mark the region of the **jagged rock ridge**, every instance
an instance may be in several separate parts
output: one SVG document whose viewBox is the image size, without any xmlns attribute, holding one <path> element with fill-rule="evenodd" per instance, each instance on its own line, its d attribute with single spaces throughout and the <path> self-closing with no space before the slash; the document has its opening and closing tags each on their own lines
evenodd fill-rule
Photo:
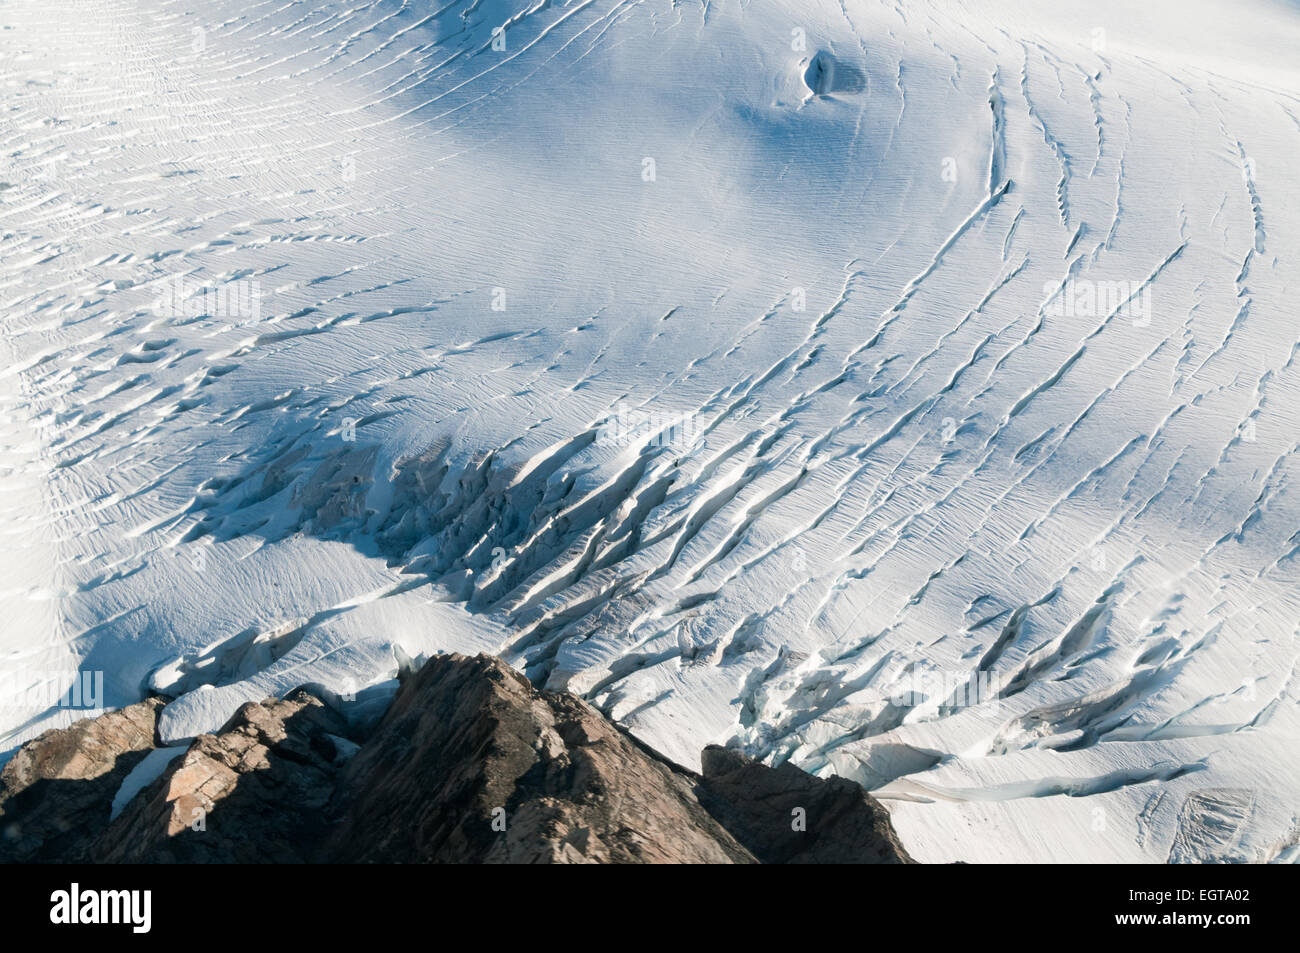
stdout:
<svg viewBox="0 0 1300 953">
<path fill-rule="evenodd" d="M 507 664 L 488 656 L 443 655 L 408 677 L 381 723 L 363 732 L 306 690 L 242 707 L 218 734 L 200 736 L 110 819 L 110 804 L 125 775 L 155 746 L 152 730 L 159 699 L 35 738 L 6 767 L 0 792 L 0 859 L 8 861 L 195 862 L 657 863 L 911 862 L 895 836 L 885 810 L 852 781 L 817 779 L 787 764 L 773 769 L 722 748 L 706 749 L 701 776 L 661 758 L 572 694 L 539 691 Z M 75 798 L 24 798 L 39 783 L 84 786 Z"/>
</svg>

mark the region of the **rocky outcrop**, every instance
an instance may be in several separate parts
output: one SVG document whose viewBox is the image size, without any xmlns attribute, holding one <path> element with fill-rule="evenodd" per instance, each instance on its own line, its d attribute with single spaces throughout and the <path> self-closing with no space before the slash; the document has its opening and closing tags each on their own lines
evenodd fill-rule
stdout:
<svg viewBox="0 0 1300 953">
<path fill-rule="evenodd" d="M 327 830 L 326 809 L 342 763 L 358 749 L 343 718 L 306 691 L 295 692 L 286 699 L 244 704 L 218 735 L 203 735 L 151 785 L 135 797 L 95 840 L 88 851 L 91 860 L 102 862 L 263 863 L 301 863 L 313 859 Z"/>
<path fill-rule="evenodd" d="M 92 719 L 81 720 L 67 728 L 47 731 L 23 745 L 0 772 L 0 862 L 46 862 L 82 859 L 88 842 L 108 825 L 112 801 L 124 778 L 155 746 L 156 719 L 164 699 L 153 698 Z"/>
<path fill-rule="evenodd" d="M 331 859 L 395 862 L 652 863 L 752 863 L 755 859 L 698 803 L 693 778 L 654 757 L 595 710 L 570 694 L 539 693 L 523 676 L 495 658 L 442 656 L 430 660 L 403 688 L 376 734 L 345 769 L 337 807 L 343 818 L 325 853 Z"/>
<path fill-rule="evenodd" d="M 912 862 L 894 832 L 886 810 L 860 786 L 844 778 L 818 779 L 787 762 L 773 769 L 730 749 L 710 746 L 702 752 L 704 802 L 736 838 L 763 863 L 814 863 L 867 864 Z"/>
<path fill-rule="evenodd" d="M 724 748 L 705 749 L 703 777 L 664 760 L 572 694 L 537 691 L 521 674 L 494 657 L 437 656 L 408 677 L 379 725 L 361 738 L 340 715 L 306 691 L 242 707 L 219 733 L 198 738 L 108 822 L 108 807 L 127 768 L 115 767 L 117 785 L 105 770 L 76 783 L 99 782 L 74 800 L 82 814 L 93 799 L 102 818 L 80 835 L 73 826 L 41 841 L 44 849 L 8 859 L 88 859 L 111 862 L 668 863 L 909 862 L 882 808 L 860 787 L 842 779 L 817 779 L 787 764 L 773 769 Z M 115 737 L 127 709 L 111 725 L 97 726 L 111 715 L 30 742 L 5 771 L 29 772 L 41 752 L 64 751 L 70 765 L 79 741 Z M 64 801 L 60 798 L 42 816 L 46 828 Z M 17 822 L 26 830 L 28 803 Z"/>
</svg>

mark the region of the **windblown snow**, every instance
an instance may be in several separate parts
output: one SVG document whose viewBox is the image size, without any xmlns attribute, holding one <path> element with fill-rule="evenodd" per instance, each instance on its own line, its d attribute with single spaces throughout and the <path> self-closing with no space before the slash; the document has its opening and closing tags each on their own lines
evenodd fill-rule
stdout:
<svg viewBox="0 0 1300 953">
<path fill-rule="evenodd" d="M 16 0 L 0 6 L 0 256 L 1 751 L 93 711 L 165 691 L 164 736 L 174 741 L 215 729 L 242 703 L 312 682 L 356 705 L 381 702 L 399 668 L 441 651 L 500 653 L 542 685 L 578 692 L 666 755 L 692 766 L 708 742 L 860 781 L 887 802 L 908 851 L 922 861 L 1295 861 L 1299 855 L 1300 385 L 1300 189 L 1300 9 L 1290 3 L 795 0 Z M 92 706 L 51 697 L 49 681 L 88 686 Z"/>
</svg>

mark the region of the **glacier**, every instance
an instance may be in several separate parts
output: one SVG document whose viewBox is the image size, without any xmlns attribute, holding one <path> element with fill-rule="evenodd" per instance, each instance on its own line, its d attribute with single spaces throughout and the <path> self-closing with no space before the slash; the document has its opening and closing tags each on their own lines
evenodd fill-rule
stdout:
<svg viewBox="0 0 1300 953">
<path fill-rule="evenodd" d="M 709 742 L 861 782 L 888 806 L 904 845 L 920 861 L 1291 862 L 1300 857 L 1300 652 L 1299 317 L 1300 7 L 1291 2 L 932 0 L 20 0 L 3 8 L 0 203 L 0 561 L 0 752 L 77 718 L 164 691 L 163 736 L 176 742 L 219 727 L 240 704 L 313 683 L 346 708 L 383 705 L 398 672 L 438 652 L 497 653 L 542 685 L 577 692 L 666 756 L 692 768 Z M 86 672 L 103 673 L 103 694 L 90 708 L 52 700 Z"/>
</svg>

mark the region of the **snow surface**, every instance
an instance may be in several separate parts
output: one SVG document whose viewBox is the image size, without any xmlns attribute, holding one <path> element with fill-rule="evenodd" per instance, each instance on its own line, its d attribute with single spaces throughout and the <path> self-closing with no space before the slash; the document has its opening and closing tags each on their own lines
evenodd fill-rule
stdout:
<svg viewBox="0 0 1300 953">
<path fill-rule="evenodd" d="M 165 689 L 164 736 L 173 741 L 218 727 L 241 702 L 313 682 L 373 710 L 399 668 L 438 651 L 499 652 L 544 684 L 578 691 L 667 755 L 691 766 L 710 741 L 861 781 L 887 800 L 906 845 L 921 860 L 1296 860 L 1300 492 L 1297 286 L 1300 8 L 1285 2 L 1034 3 L 843 0 L 101 0 L 20 0 L 3 4 L 0 187 L 0 533 L 3 751 L 87 712 L 34 701 L 14 686 L 50 672 L 103 671 L 109 708 Z"/>
<path fill-rule="evenodd" d="M 183 745 L 157 748 L 149 752 L 123 779 L 113 799 L 110 809 L 110 820 L 115 819 L 136 795 L 163 774 L 170 762 L 186 753 L 187 746 Z"/>
</svg>

